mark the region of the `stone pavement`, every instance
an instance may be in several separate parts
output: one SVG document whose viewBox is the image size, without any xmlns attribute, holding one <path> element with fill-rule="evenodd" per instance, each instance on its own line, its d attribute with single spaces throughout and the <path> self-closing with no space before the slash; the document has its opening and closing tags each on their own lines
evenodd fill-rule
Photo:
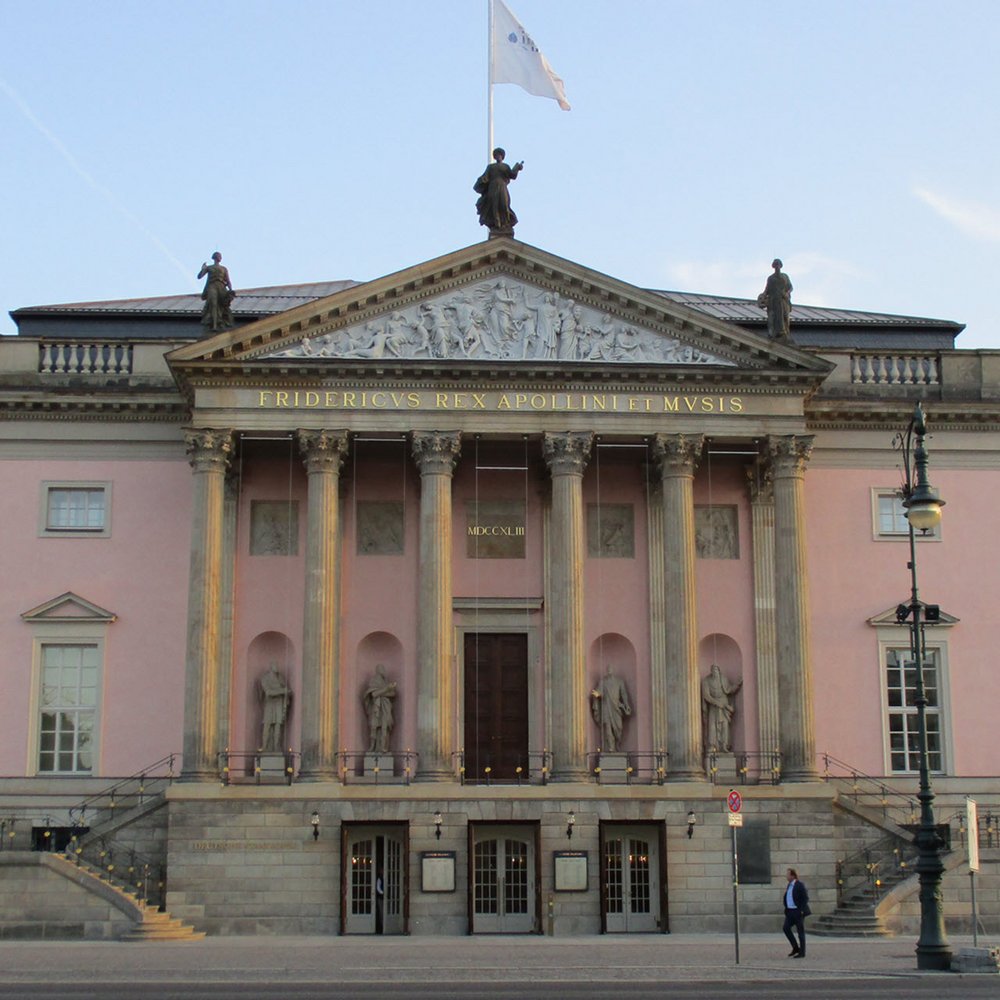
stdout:
<svg viewBox="0 0 1000 1000">
<path fill-rule="evenodd" d="M 916 969 L 915 938 L 865 939 L 809 939 L 809 955 L 803 960 L 786 959 L 788 944 L 780 933 L 741 935 L 741 965 L 735 965 L 732 935 L 613 935 L 565 938 L 526 936 L 426 937 L 267 937 L 215 938 L 189 943 L 157 943 L 0 941 L 0 981 L 1 985 L 36 983 L 137 982 L 137 969 L 145 982 L 204 983 L 288 982 L 393 983 L 538 982 L 656 982 L 807 979 L 936 976 Z M 951 937 L 952 951 L 971 946 L 971 937 Z M 996 940 L 980 938 L 979 947 L 998 944 Z"/>
</svg>

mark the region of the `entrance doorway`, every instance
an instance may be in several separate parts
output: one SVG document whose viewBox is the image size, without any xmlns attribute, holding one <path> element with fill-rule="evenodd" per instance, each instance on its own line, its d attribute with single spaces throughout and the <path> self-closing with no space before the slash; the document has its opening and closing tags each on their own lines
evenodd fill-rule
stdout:
<svg viewBox="0 0 1000 1000">
<path fill-rule="evenodd" d="M 471 929 L 473 933 L 531 933 L 539 927 L 536 827 L 488 824 L 472 828 L 470 857 L 471 861 L 470 894 Z"/>
<path fill-rule="evenodd" d="M 660 865 L 660 843 L 661 829 L 652 825 L 626 826 L 608 823 L 601 826 L 602 921 L 606 933 L 624 932 L 628 933 L 655 932 L 662 929 L 661 914 L 662 892 Z"/>
<path fill-rule="evenodd" d="M 518 780 L 520 766 L 522 774 L 528 774 L 528 636 L 524 633 L 489 633 L 475 632 L 465 634 L 464 653 L 464 715 L 465 779 L 470 782 L 501 782 Z"/>
<path fill-rule="evenodd" d="M 406 932 L 407 894 L 406 826 L 356 826 L 344 824 L 343 829 L 341 932 L 347 934 L 402 934 Z"/>
</svg>

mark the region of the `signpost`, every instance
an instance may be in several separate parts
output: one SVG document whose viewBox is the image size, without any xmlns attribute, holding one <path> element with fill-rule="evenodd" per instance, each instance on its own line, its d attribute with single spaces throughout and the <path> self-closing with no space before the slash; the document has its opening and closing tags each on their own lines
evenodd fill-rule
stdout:
<svg viewBox="0 0 1000 1000">
<path fill-rule="evenodd" d="M 978 817 L 976 800 L 966 797 L 966 825 L 968 841 L 969 871 L 971 887 L 972 920 L 973 932 L 973 947 L 978 947 L 978 922 L 975 886 L 975 877 L 979 869 Z"/>
<path fill-rule="evenodd" d="M 727 797 L 728 823 L 731 830 L 732 844 L 733 899 L 735 962 L 740 965 L 739 907 L 738 889 L 739 879 L 737 829 L 743 826 L 742 806 L 743 802 L 741 793 L 737 790 L 731 788 Z"/>
</svg>

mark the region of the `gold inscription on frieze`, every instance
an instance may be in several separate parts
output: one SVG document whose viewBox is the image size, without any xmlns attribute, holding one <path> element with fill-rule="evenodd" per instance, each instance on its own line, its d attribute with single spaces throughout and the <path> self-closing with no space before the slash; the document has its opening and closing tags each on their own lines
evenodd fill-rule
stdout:
<svg viewBox="0 0 1000 1000">
<path fill-rule="evenodd" d="M 588 393 L 561 392 L 525 393 L 458 391 L 443 392 L 371 390 L 275 390 L 259 389 L 257 393 L 257 408 L 280 409 L 486 411 L 613 413 L 736 414 L 744 412 L 745 404 L 742 397 L 728 395 Z"/>
</svg>

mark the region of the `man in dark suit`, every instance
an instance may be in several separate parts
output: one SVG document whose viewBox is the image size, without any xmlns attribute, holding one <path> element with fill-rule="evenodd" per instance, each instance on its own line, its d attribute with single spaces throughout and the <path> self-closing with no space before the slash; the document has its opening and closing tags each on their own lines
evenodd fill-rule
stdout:
<svg viewBox="0 0 1000 1000">
<path fill-rule="evenodd" d="M 783 893 L 783 902 L 785 915 L 783 931 L 793 948 L 788 957 L 797 958 L 805 958 L 806 948 L 804 918 L 811 914 L 807 888 L 798 878 L 796 870 L 789 867 L 787 871 L 787 885 Z M 798 934 L 798 942 L 792 932 L 793 926 Z"/>
</svg>

